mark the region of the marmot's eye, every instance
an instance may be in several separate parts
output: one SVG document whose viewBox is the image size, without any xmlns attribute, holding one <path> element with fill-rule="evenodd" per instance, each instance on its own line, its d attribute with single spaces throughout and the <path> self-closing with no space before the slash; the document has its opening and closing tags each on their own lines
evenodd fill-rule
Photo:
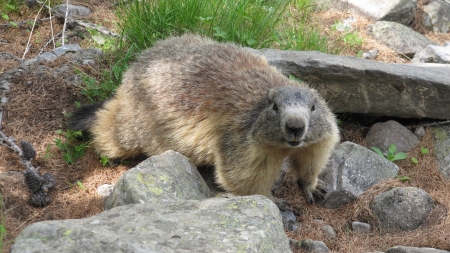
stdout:
<svg viewBox="0 0 450 253">
<path fill-rule="evenodd" d="M 278 111 L 278 108 L 276 104 L 274 103 L 272 108 L 274 111 Z"/>
<path fill-rule="evenodd" d="M 315 103 L 313 103 L 311 109 L 311 111 L 315 111 L 316 107 L 315 108 Z"/>
</svg>

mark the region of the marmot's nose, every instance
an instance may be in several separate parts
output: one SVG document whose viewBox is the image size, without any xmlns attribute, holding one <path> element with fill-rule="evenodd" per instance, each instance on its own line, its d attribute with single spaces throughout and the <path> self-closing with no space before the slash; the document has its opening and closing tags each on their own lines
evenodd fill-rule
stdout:
<svg viewBox="0 0 450 253">
<path fill-rule="evenodd" d="M 303 134 L 305 127 L 305 123 L 303 119 L 299 118 L 289 118 L 291 119 L 287 120 L 285 126 L 287 134 L 292 134 L 294 135 L 296 139 L 301 137 Z"/>
</svg>

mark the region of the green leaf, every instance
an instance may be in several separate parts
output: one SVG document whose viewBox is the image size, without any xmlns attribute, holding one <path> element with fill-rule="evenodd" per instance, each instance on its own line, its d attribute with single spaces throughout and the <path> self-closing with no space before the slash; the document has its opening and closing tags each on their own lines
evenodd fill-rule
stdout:
<svg viewBox="0 0 450 253">
<path fill-rule="evenodd" d="M 14 10 L 17 8 L 13 5 L 9 4 L 5 4 L 6 7 L 10 10 Z"/>
<path fill-rule="evenodd" d="M 418 159 L 414 157 L 411 158 L 412 163 L 417 164 L 418 164 Z"/>
<path fill-rule="evenodd" d="M 390 144 L 388 149 L 388 153 L 393 154 L 395 154 L 396 150 L 396 145 L 394 144 Z"/>
<path fill-rule="evenodd" d="M 392 162 L 393 161 L 395 160 L 395 155 L 394 155 L 390 153 L 388 153 L 387 158 L 388 160 Z"/>
<path fill-rule="evenodd" d="M 109 162 L 109 158 L 105 157 L 106 156 L 101 156 L 100 162 L 101 162 L 103 166 L 107 166 L 105 165 Z"/>
<path fill-rule="evenodd" d="M 382 157 L 384 157 L 383 153 L 382 152 L 379 148 L 375 147 L 371 147 L 371 149 L 375 151 L 376 153 Z"/>
<path fill-rule="evenodd" d="M 60 135 L 63 133 L 63 130 L 61 129 L 57 130 L 55 132 Z"/>
<path fill-rule="evenodd" d="M 11 22 L 13 21 L 9 22 L 10 25 L 14 27 L 18 27 L 18 24 L 15 22 Z"/>
<path fill-rule="evenodd" d="M 87 188 L 81 183 L 83 182 L 77 181 L 76 183 L 82 190 L 86 190 Z"/>
<path fill-rule="evenodd" d="M 429 149 L 427 148 L 421 147 L 421 153 L 424 155 L 429 154 Z"/>
<path fill-rule="evenodd" d="M 406 159 L 407 158 L 407 154 L 403 152 L 398 152 L 400 153 L 396 153 L 391 161 L 400 160 Z"/>
<path fill-rule="evenodd" d="M 2 18 L 8 21 L 9 21 L 9 16 L 5 13 L 1 13 Z"/>
<path fill-rule="evenodd" d="M 403 176 L 399 178 L 398 179 L 403 182 L 408 181 L 412 180 L 411 179 L 411 178 L 407 176 Z"/>
</svg>

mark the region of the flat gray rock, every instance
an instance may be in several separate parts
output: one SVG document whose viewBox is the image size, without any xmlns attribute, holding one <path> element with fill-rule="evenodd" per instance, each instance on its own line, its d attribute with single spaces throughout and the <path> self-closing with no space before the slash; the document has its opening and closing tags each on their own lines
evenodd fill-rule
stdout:
<svg viewBox="0 0 450 253">
<path fill-rule="evenodd" d="M 65 14 L 68 7 L 68 11 L 69 15 L 82 16 L 87 16 L 92 12 L 89 8 L 82 6 L 80 6 L 69 4 L 67 8 L 66 4 L 60 4 L 62 5 L 58 5 L 55 9 L 58 13 L 66 15 Z"/>
<path fill-rule="evenodd" d="M 324 181 L 328 191 L 325 200 L 317 202 L 328 208 L 337 208 L 353 201 L 373 185 L 379 182 L 394 178 L 400 168 L 397 165 L 378 155 L 374 152 L 362 146 L 349 142 L 344 142 L 337 147 L 334 151 L 327 166 L 320 175 L 320 179 Z"/>
<path fill-rule="evenodd" d="M 399 53 L 411 58 L 418 52 L 424 48 L 429 45 L 436 45 L 436 43 L 430 40 L 423 35 L 418 33 L 406 26 L 398 23 L 386 21 L 379 21 L 367 27 L 368 33 L 377 40 L 381 42 L 391 48 L 395 50 Z"/>
<path fill-rule="evenodd" d="M 278 207 L 266 197 L 255 195 L 229 199 L 219 198 L 214 198 L 201 201 L 181 201 L 177 203 L 155 204 L 140 204 L 117 207 L 89 218 L 72 220 L 46 221 L 34 223 L 27 227 L 19 234 L 11 248 L 11 253 L 52 252 L 156 252 L 162 253 L 215 252 L 291 252 L 288 239 L 284 233 Z"/>
<path fill-rule="evenodd" d="M 105 209 L 107 210 L 117 206 L 139 203 L 162 203 L 175 202 L 183 200 L 198 200 L 205 199 L 213 196 L 197 169 L 188 159 L 177 152 L 171 150 L 159 155 L 153 156 L 142 162 L 135 167 L 125 172 L 116 184 L 111 195 L 105 200 Z"/>
<path fill-rule="evenodd" d="M 413 187 L 396 187 L 375 196 L 370 205 L 370 208 L 372 212 L 378 219 L 380 226 L 383 230 L 392 231 L 400 230 L 407 231 L 416 229 L 424 222 L 435 205 L 433 200 L 426 192 L 421 189 Z"/>
<path fill-rule="evenodd" d="M 380 149 L 383 153 L 387 153 L 388 147 L 392 144 L 396 144 L 396 152 L 407 152 L 414 148 L 419 142 L 419 138 L 415 135 L 405 127 L 397 122 L 390 119 L 389 121 L 381 123 L 377 123 L 372 126 L 366 136 L 366 147 L 370 149 L 372 147 L 376 147 Z"/>
<path fill-rule="evenodd" d="M 407 118 L 421 118 L 450 119 L 450 77 L 450 66 L 442 64 L 392 64 L 357 58 L 332 55 L 316 52 L 275 50 L 271 49 L 264 49 L 259 51 L 268 59 L 269 63 L 273 65 L 286 75 L 292 75 L 306 82 L 313 88 L 317 89 L 329 104 L 333 111 L 342 113 L 346 112 L 400 117 Z"/>
</svg>

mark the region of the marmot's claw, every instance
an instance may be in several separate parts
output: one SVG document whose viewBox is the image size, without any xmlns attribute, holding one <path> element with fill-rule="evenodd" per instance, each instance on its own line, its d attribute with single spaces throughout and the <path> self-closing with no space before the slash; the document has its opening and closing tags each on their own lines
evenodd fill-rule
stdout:
<svg viewBox="0 0 450 253">
<path fill-rule="evenodd" d="M 281 199 L 276 198 L 275 200 L 274 198 L 274 202 L 278 207 L 281 211 L 292 211 L 291 207 L 290 209 L 291 204 L 288 202 Z"/>
</svg>

